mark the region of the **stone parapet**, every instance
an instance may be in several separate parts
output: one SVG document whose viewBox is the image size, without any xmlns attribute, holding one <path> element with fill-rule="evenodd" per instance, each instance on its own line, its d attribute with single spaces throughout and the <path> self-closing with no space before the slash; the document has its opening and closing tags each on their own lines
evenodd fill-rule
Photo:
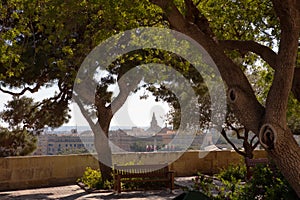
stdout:
<svg viewBox="0 0 300 200">
<path fill-rule="evenodd" d="M 78 154 L 76 155 L 42 156 L 10 157 L 0 158 L 0 191 L 32 188 L 53 186 L 75 184 L 77 179 L 80 178 L 87 167 L 98 168 L 98 162 L 93 155 L 87 154 Z M 214 151 L 210 152 L 196 151 L 189 151 L 182 154 L 182 152 L 162 152 L 140 153 L 122 153 L 113 155 L 113 162 L 120 164 L 132 163 L 141 164 L 150 164 L 154 161 L 157 163 L 164 163 L 174 161 L 170 166 L 176 172 L 175 176 L 190 176 L 196 174 L 197 172 L 206 173 L 216 173 L 222 168 L 224 168 L 230 164 L 236 164 L 242 161 L 242 157 L 233 151 Z M 265 151 L 255 151 L 255 157 L 266 157 L 267 153 Z"/>
</svg>

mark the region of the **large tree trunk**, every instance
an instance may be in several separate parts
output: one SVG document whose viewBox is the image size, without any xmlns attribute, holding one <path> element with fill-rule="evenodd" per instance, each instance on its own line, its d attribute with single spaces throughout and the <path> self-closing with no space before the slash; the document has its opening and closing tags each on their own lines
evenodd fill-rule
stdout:
<svg viewBox="0 0 300 200">
<path fill-rule="evenodd" d="M 215 62 L 225 83 L 229 89 L 228 98 L 235 114 L 244 126 L 259 136 L 260 141 L 274 160 L 280 170 L 300 197 L 300 149 L 287 126 L 286 117 L 287 105 L 289 94 L 293 85 L 293 92 L 298 83 L 296 79 L 293 81 L 295 64 L 297 55 L 300 24 L 300 11 L 298 1 L 288 0 L 283 2 L 278 0 L 272 0 L 276 14 L 280 21 L 281 36 L 278 54 L 269 48 L 253 41 L 228 41 L 224 42 L 220 41 L 213 35 L 213 31 L 210 29 L 209 22 L 200 12 L 194 4 L 192 0 L 185 0 L 187 16 L 182 14 L 172 0 L 150 0 L 155 4 L 161 7 L 172 27 L 176 30 L 182 32 L 195 40 L 204 47 Z M 225 49 L 235 49 L 247 52 L 248 51 L 254 52 L 267 62 L 275 71 L 272 86 L 268 94 L 266 105 L 264 108 L 257 100 L 255 94 L 247 78 L 239 66 L 234 63 L 224 52 Z"/>
<path fill-rule="evenodd" d="M 277 127 L 270 125 L 266 125 L 270 127 L 263 128 L 265 131 L 265 137 L 261 138 L 261 143 L 267 150 L 269 155 L 275 163 L 282 173 L 287 180 L 291 185 L 300 198 L 300 155 L 299 146 L 294 139 L 292 134 L 290 130 L 284 130 L 279 127 Z M 270 147 L 265 143 L 274 144 L 274 147 Z M 276 143 L 272 143 L 269 139 L 273 140 Z"/>
<path fill-rule="evenodd" d="M 94 135 L 94 141 L 97 154 L 98 158 L 99 166 L 103 181 L 111 181 L 112 179 L 112 153 L 111 149 L 109 145 L 109 128 L 112 117 L 112 113 L 107 109 L 105 110 L 108 112 L 102 111 L 99 117 L 99 123 L 96 124 L 93 129 Z"/>
<path fill-rule="evenodd" d="M 99 146 L 96 148 L 97 150 L 98 159 L 99 167 L 102 177 L 102 180 L 105 181 L 111 181 L 112 179 L 112 155 L 110 147 L 109 148 L 108 144 L 105 144 L 97 139 L 95 139 L 95 145 Z"/>
<path fill-rule="evenodd" d="M 98 159 L 99 167 L 102 176 L 102 180 L 105 181 L 111 181 L 112 179 L 112 154 L 111 149 L 109 145 L 109 140 L 103 135 L 106 133 L 100 133 L 98 132 L 94 134 L 95 141 L 94 139 L 94 141 Z"/>
</svg>

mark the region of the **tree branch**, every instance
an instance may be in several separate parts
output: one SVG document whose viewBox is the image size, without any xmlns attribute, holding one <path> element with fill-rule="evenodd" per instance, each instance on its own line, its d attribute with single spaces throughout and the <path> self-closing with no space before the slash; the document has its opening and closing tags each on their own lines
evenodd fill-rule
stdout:
<svg viewBox="0 0 300 200">
<path fill-rule="evenodd" d="M 277 66 L 276 62 L 278 55 L 273 50 L 266 46 L 260 44 L 254 41 L 247 41 L 227 40 L 220 40 L 219 43 L 224 49 L 233 50 L 239 50 L 241 53 L 252 52 L 258 55 L 265 61 L 270 65 L 270 67 L 276 70 Z M 300 68 L 295 68 L 293 80 L 292 89 L 291 89 L 296 99 L 300 102 Z"/>
<path fill-rule="evenodd" d="M 187 20 L 197 25 L 198 28 L 209 37 L 215 40 L 216 40 L 215 36 L 211 28 L 210 27 L 208 19 L 202 14 L 193 2 L 192 0 L 185 0 L 185 4 L 187 9 Z"/>
<path fill-rule="evenodd" d="M 245 157 L 246 155 L 246 153 L 242 151 L 239 150 L 235 145 L 227 136 L 225 129 L 223 128 L 221 132 L 221 134 L 225 139 L 234 149 L 237 153 Z"/>
<path fill-rule="evenodd" d="M 255 138 L 257 138 L 257 136 L 255 135 L 251 138 L 250 143 L 252 145 Z"/>
<path fill-rule="evenodd" d="M 91 128 L 93 131 L 93 129 L 95 125 L 95 124 L 92 120 L 90 115 L 88 113 L 84 107 L 82 103 L 78 97 L 78 96 L 74 94 L 73 97 L 73 98 L 77 104 L 80 109 L 81 112 L 84 117 L 87 121 Z"/>
<path fill-rule="evenodd" d="M 222 47 L 222 48 L 230 50 L 238 50 L 242 53 L 247 52 L 252 52 L 258 55 L 265 61 L 274 69 L 276 70 L 276 59 L 277 55 L 273 50 L 266 46 L 260 44 L 254 41 L 246 41 L 228 40 L 220 40 L 219 43 Z"/>
<path fill-rule="evenodd" d="M 131 92 L 135 90 L 137 86 L 140 82 L 142 80 L 142 76 L 141 76 L 137 73 L 136 72 L 135 77 L 131 78 L 130 77 L 126 77 L 126 74 L 125 74 L 118 80 L 119 90 L 120 91 L 118 95 L 112 102 L 109 106 L 108 109 L 109 107 L 112 111 L 113 116 L 123 105 L 124 103 L 127 99 L 130 93 Z"/>
<path fill-rule="evenodd" d="M 16 96 L 20 96 L 24 94 L 25 94 L 25 92 L 29 91 L 30 93 L 34 93 L 38 91 L 40 89 L 41 85 L 39 82 L 38 82 L 35 87 L 31 88 L 29 87 L 25 87 L 22 91 L 18 92 L 14 92 L 6 90 L 0 87 L 0 91 L 4 93 L 5 93 Z"/>
<path fill-rule="evenodd" d="M 275 8 L 276 13 L 280 20 L 281 34 L 279 49 L 278 54 L 276 61 L 276 69 L 274 75 L 273 83 L 269 91 L 266 102 L 266 109 L 265 122 L 263 123 L 275 124 L 285 130 L 286 130 L 287 126 L 286 117 L 286 112 L 288 101 L 289 94 L 292 88 L 294 74 L 294 70 L 296 61 L 298 48 L 299 30 L 299 12 L 296 8 L 296 1 L 288 0 L 284 3 L 279 0 L 273 0 L 274 10 Z"/>
<path fill-rule="evenodd" d="M 225 81 L 229 90 L 230 96 L 234 98 L 229 101 L 233 107 L 234 111 L 240 120 L 247 128 L 251 130 L 255 133 L 258 133 L 261 119 L 264 113 L 264 108 L 257 100 L 253 90 L 247 78 L 239 66 L 238 66 L 224 53 L 224 49 L 218 44 L 214 38 L 210 37 L 206 34 L 195 24 L 185 19 L 179 11 L 174 4 L 172 0 L 151 0 L 151 2 L 159 6 L 164 11 L 171 26 L 190 37 L 199 43 L 204 48 L 214 61 L 219 70 L 223 80 Z M 244 102 L 248 102 L 247 106 Z"/>
<path fill-rule="evenodd" d="M 162 10 L 166 13 L 166 17 L 167 17 L 169 22 L 176 22 L 176 24 L 172 23 L 171 24 L 176 30 L 180 31 L 180 32 L 184 30 L 187 25 L 187 22 L 181 14 L 180 12 L 175 5 L 174 6 L 173 0 L 151 0 L 149 1 L 157 5 L 162 8 Z"/>
<path fill-rule="evenodd" d="M 252 146 L 252 150 L 254 150 L 258 145 L 259 144 L 261 143 L 259 141 L 255 141 L 257 142 L 253 145 Z"/>
</svg>

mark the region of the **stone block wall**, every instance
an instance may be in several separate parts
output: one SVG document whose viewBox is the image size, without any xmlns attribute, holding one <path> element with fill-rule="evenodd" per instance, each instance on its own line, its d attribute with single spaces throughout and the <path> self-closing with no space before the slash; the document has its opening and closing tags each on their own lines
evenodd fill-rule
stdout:
<svg viewBox="0 0 300 200">
<path fill-rule="evenodd" d="M 16 157 L 12 157 L 0 158 L 0 191 L 10 190 L 17 189 L 23 189 L 41 187 L 63 185 L 72 184 L 76 183 L 77 178 L 81 176 L 87 166 L 90 166 L 97 169 L 98 165 L 97 160 L 91 155 L 86 154 L 84 155 L 77 155 L 55 156 L 36 156 Z"/>
<path fill-rule="evenodd" d="M 60 185 L 75 184 L 77 179 L 82 176 L 83 173 L 88 166 L 96 169 L 98 168 L 98 162 L 93 155 L 87 154 L 82 154 L 78 155 L 43 156 L 10 157 L 0 158 L 0 191 L 32 188 L 54 186 Z M 242 157 L 233 151 L 214 151 L 210 152 L 196 151 L 190 151 L 183 153 L 177 152 L 173 152 L 129 153 L 113 154 L 113 162 L 118 164 L 135 163 L 137 164 L 170 163 L 170 168 L 175 170 L 175 176 L 190 176 L 196 174 L 198 171 L 202 173 L 213 173 L 217 172 L 222 168 L 224 168 L 230 164 L 234 164 L 242 162 Z M 266 151 L 255 151 L 255 157 L 266 157 Z"/>
</svg>

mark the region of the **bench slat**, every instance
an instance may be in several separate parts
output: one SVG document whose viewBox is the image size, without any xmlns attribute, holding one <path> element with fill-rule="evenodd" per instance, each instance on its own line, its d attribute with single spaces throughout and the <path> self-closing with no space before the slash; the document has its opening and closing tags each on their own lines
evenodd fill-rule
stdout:
<svg viewBox="0 0 300 200">
<path fill-rule="evenodd" d="M 114 185 L 114 189 L 118 191 L 118 193 L 121 193 L 121 182 L 165 182 L 167 183 L 167 187 L 169 187 L 172 191 L 174 187 L 174 171 L 170 171 L 168 165 L 166 164 L 162 164 L 164 165 L 130 165 L 126 166 L 118 165 L 114 165 L 114 180 L 115 184 Z M 141 178 L 139 179 L 134 179 L 136 178 Z"/>
<path fill-rule="evenodd" d="M 169 181 L 169 179 L 122 179 L 122 182 L 165 182 Z"/>
</svg>

